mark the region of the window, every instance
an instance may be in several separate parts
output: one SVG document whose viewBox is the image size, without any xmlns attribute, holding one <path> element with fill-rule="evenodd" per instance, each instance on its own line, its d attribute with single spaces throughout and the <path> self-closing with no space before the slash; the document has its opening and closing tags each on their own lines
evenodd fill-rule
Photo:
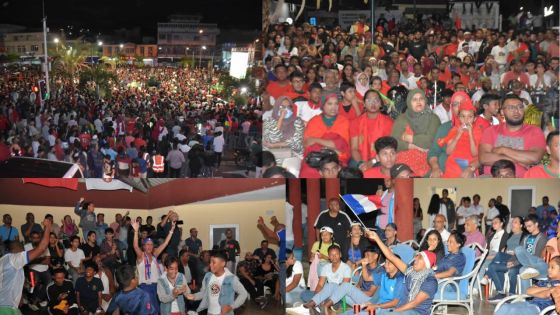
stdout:
<svg viewBox="0 0 560 315">
<path fill-rule="evenodd" d="M 39 46 L 37 45 L 32 45 L 31 47 L 31 51 L 35 52 L 39 51 Z"/>
<path fill-rule="evenodd" d="M 144 55 L 145 51 L 144 47 L 140 47 L 140 54 L 143 55 Z"/>
<path fill-rule="evenodd" d="M 531 207 L 536 204 L 536 188 L 533 186 L 509 186 L 509 202 L 508 207 L 510 208 L 511 216 L 525 216 L 530 208 Z"/>
</svg>

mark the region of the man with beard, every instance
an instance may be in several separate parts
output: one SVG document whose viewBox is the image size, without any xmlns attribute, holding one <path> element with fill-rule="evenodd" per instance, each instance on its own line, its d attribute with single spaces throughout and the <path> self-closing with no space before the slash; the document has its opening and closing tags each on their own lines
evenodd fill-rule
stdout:
<svg viewBox="0 0 560 315">
<path fill-rule="evenodd" d="M 479 104 L 482 97 L 483 96 L 489 93 L 492 88 L 492 82 L 490 78 L 489 77 L 485 77 L 480 80 L 481 86 L 471 97 L 473 104 L 476 108 L 480 108 Z"/>
<path fill-rule="evenodd" d="M 530 125 L 524 124 L 524 108 L 523 101 L 518 97 L 514 95 L 507 95 L 502 102 L 503 105 L 502 110 L 506 123 L 487 128 L 483 133 L 479 149 L 479 159 L 481 164 L 484 165 L 484 173 L 490 174 L 490 167 L 498 160 L 504 159 L 512 161 L 515 165 L 516 169 L 516 173 L 518 177 L 523 177 L 528 168 L 533 165 L 538 164 L 544 155 L 546 145 L 544 135 L 540 128 Z"/>
</svg>

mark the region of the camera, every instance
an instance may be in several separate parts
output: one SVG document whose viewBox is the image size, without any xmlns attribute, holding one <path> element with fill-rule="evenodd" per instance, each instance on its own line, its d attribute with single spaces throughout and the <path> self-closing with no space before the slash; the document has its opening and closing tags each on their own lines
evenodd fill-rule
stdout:
<svg viewBox="0 0 560 315">
<path fill-rule="evenodd" d="M 179 221 L 175 221 L 175 223 L 176 225 L 180 225 L 184 224 L 184 221 L 182 220 L 177 220 Z"/>
<path fill-rule="evenodd" d="M 330 149 L 322 149 L 319 151 L 314 151 L 309 153 L 305 160 L 308 165 L 313 168 L 318 169 L 320 168 L 321 162 L 324 159 L 333 156 L 338 160 L 338 156 L 336 152 Z"/>
</svg>

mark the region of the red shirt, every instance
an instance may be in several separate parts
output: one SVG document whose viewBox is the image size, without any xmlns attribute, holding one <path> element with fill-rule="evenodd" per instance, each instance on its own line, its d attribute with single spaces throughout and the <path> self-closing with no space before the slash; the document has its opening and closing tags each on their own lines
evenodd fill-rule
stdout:
<svg viewBox="0 0 560 315">
<path fill-rule="evenodd" d="M 275 100 L 281 96 L 286 96 L 292 91 L 292 87 L 290 83 L 289 82 L 284 86 L 282 86 L 275 81 L 272 81 L 268 83 L 266 90 Z"/>
<path fill-rule="evenodd" d="M 480 143 L 483 144 L 487 144 L 494 148 L 502 146 L 518 150 L 531 150 L 535 148 L 545 148 L 546 146 L 544 135 L 541 129 L 534 126 L 525 124 L 518 131 L 512 132 L 508 130 L 506 124 L 501 124 L 496 126 L 492 126 L 484 130 Z M 515 163 L 516 171 L 516 177 L 522 178 L 527 171 L 522 165 Z M 484 167 L 484 174 L 490 174 L 491 166 L 488 165 Z"/>
<path fill-rule="evenodd" d="M 338 113 L 339 115 L 345 117 L 349 120 L 352 120 L 358 117 L 359 116 L 355 108 L 351 103 L 350 108 L 350 109 L 348 112 L 344 109 L 343 104 L 342 102 L 339 102 L 339 106 Z M 359 106 L 360 108 L 360 112 L 363 112 L 363 105 L 361 102 Z"/>
<path fill-rule="evenodd" d="M 389 178 L 389 176 L 384 175 L 381 171 L 381 166 L 375 166 L 377 167 L 373 167 L 367 170 L 363 173 L 363 178 Z"/>
<path fill-rule="evenodd" d="M 517 80 L 519 81 L 526 87 L 530 85 L 529 76 L 525 73 L 517 74 L 512 71 L 510 71 L 505 73 L 502 82 L 503 86 L 507 86 L 509 82 L 513 80 Z"/>
<path fill-rule="evenodd" d="M 534 167 L 533 167 L 527 171 L 524 175 L 524 178 L 560 178 L 560 174 L 556 174 L 556 176 L 548 172 L 544 169 L 544 165 L 538 165 Z"/>
</svg>

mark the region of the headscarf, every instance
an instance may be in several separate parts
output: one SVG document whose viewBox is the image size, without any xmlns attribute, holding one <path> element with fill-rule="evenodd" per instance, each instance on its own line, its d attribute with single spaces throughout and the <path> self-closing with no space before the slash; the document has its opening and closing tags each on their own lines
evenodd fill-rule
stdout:
<svg viewBox="0 0 560 315">
<path fill-rule="evenodd" d="M 463 106 L 468 106 L 469 103 L 471 108 L 472 106 L 473 107 L 472 101 L 470 97 L 466 92 L 462 91 L 457 91 L 459 92 L 454 92 L 454 93 L 451 98 L 451 102 L 452 120 L 452 126 L 456 126 L 460 125 L 460 120 L 459 122 L 458 116 L 453 110 L 453 103 L 457 97 L 463 97 L 463 101 L 460 103 L 459 107 Z M 476 110 L 474 110 L 475 112 L 476 114 Z"/>
<path fill-rule="evenodd" d="M 365 93 L 369 90 L 369 76 L 364 72 L 360 72 L 356 74 L 355 79 L 355 86 L 356 90 L 361 96 L 365 96 Z M 360 84 L 359 77 L 363 75 L 365 75 L 368 81 L 368 83 L 365 85 Z"/>
<path fill-rule="evenodd" d="M 294 135 L 295 131 L 294 123 L 297 118 L 297 114 L 294 110 L 294 106 L 292 100 L 286 96 L 282 96 L 275 100 L 272 113 L 272 118 L 278 121 L 280 117 L 280 107 L 285 100 L 289 101 L 290 107 L 292 111 L 292 115 L 288 118 L 284 118 L 282 122 L 281 131 L 284 139 L 289 139 Z"/>
<path fill-rule="evenodd" d="M 412 287 L 409 292 L 408 298 L 408 302 L 413 301 L 420 292 L 421 286 L 428 277 L 432 275 L 433 277 L 434 271 L 430 267 L 426 266 L 425 270 L 420 271 L 416 271 L 410 266 L 406 273 L 406 276 L 411 278 Z"/>
<path fill-rule="evenodd" d="M 431 110 L 427 105 L 427 101 L 424 90 L 419 89 L 414 89 L 408 93 L 406 102 L 407 104 L 407 109 L 404 114 L 414 134 L 423 134 L 427 132 L 433 114 Z M 425 101 L 426 105 L 424 109 L 420 112 L 415 112 L 412 108 L 412 103 L 411 105 L 412 98 L 417 94 L 421 94 Z"/>
<path fill-rule="evenodd" d="M 453 127 L 448 133 L 446 137 L 438 139 L 437 142 L 440 147 L 444 146 L 451 142 L 456 135 L 459 127 L 461 129 L 461 123 L 457 115 L 453 111 L 452 123 Z M 455 92 L 452 96 L 451 101 L 452 107 L 454 101 L 459 95 L 464 97 L 459 106 L 459 112 L 463 110 L 470 110 L 476 113 L 476 109 L 473 104 L 469 96 L 465 92 L 461 91 L 459 92 Z M 473 130 L 474 133 L 481 131 L 477 128 Z"/>
</svg>

